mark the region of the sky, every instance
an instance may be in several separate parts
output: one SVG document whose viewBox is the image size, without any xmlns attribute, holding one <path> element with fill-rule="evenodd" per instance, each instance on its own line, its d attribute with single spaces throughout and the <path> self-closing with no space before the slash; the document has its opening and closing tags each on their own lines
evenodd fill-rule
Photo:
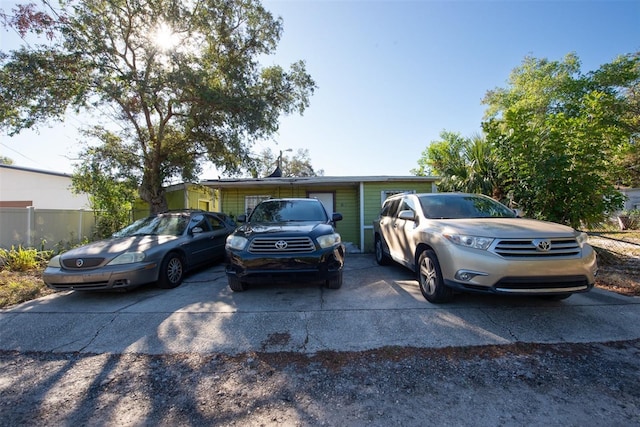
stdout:
<svg viewBox="0 0 640 427">
<path fill-rule="evenodd" d="M 640 51 L 640 1 L 506 1 L 490 0 L 446 1 L 424 0 L 407 1 L 375 0 L 264 0 L 263 5 L 275 15 L 282 17 L 284 30 L 276 54 L 264 60 L 264 64 L 287 66 L 302 59 L 318 87 L 303 115 L 286 116 L 281 119 L 279 132 L 270 139 L 256 143 L 255 152 L 269 147 L 276 155 L 279 151 L 307 149 L 314 170 L 323 170 L 325 176 L 409 176 L 426 148 L 445 130 L 470 137 L 481 132 L 481 124 L 486 107 L 480 102 L 488 90 L 507 86 L 509 75 L 528 56 L 560 62 L 568 53 L 575 53 L 581 61 L 583 73 L 596 70 L 620 55 Z M 0 155 L 11 158 L 17 166 L 67 173 L 73 173 L 73 160 L 80 149 L 78 129 L 89 124 L 87 118 L 69 117 L 63 124 L 22 133 L 14 138 L 0 133 Z M 0 28 L 0 51 L 16 49 L 19 38 Z M 215 168 L 206 167 L 200 179 L 216 179 L 219 175 Z M 0 9 L 10 10 L 15 0 L 0 0 Z"/>
</svg>

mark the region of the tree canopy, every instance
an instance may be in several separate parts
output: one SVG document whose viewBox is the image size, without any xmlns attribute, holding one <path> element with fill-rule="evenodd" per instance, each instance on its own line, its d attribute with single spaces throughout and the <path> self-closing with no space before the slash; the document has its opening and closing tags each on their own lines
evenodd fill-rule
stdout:
<svg viewBox="0 0 640 427">
<path fill-rule="evenodd" d="M 27 45 L 0 56 L 0 130 L 14 134 L 49 120 L 62 120 L 69 111 L 88 111 L 108 117 L 113 126 L 98 126 L 87 130 L 87 145 L 80 156 L 83 164 L 109 158 L 115 164 L 102 172 L 124 179 L 136 180 L 140 197 L 150 204 L 153 213 L 167 208 L 163 186 L 173 179 L 195 180 L 204 162 L 209 161 L 222 170 L 233 174 L 250 164 L 252 142 L 276 133 L 281 114 L 303 113 L 316 86 L 301 60 L 286 69 L 278 65 L 262 66 L 260 60 L 275 51 L 283 30 L 282 19 L 273 17 L 257 0 L 90 0 L 74 1 L 60 0 L 58 9 L 45 0 L 43 10 L 36 10 L 33 5 L 23 5 L 4 17 L 5 24 L 23 33 L 46 35 L 47 43 Z"/>
<path fill-rule="evenodd" d="M 487 194 L 497 199 L 501 199 L 503 195 L 500 181 L 497 174 L 496 160 L 492 145 L 481 135 L 476 135 L 471 138 L 465 138 L 458 133 L 443 131 L 440 135 L 442 139 L 438 141 L 433 141 L 424 151 L 418 162 L 419 167 L 411 172 L 418 176 L 434 175 L 442 177 L 437 185 L 441 191 L 458 191 Z"/>
<path fill-rule="evenodd" d="M 575 54 L 569 54 L 561 62 L 526 57 L 522 65 L 511 72 L 508 87 L 489 91 L 483 102 L 488 106 L 483 127 L 497 153 L 499 170 L 506 189 L 511 191 L 523 210 L 531 216 L 569 224 L 575 227 L 599 223 L 605 215 L 620 208 L 624 199 L 614 186 L 628 175 L 621 163 L 622 156 L 630 152 L 633 130 L 629 125 L 630 113 L 626 91 L 640 82 L 640 65 L 637 55 L 623 56 L 595 71 L 584 74 L 580 72 L 580 62 Z"/>
<path fill-rule="evenodd" d="M 640 183 L 640 151 L 638 145 L 640 138 L 640 55 L 634 54 L 624 55 L 592 72 L 582 74 L 578 57 L 570 53 L 561 62 L 527 57 L 510 75 L 507 86 L 488 91 L 482 102 L 487 106 L 485 119 L 482 123 L 484 138 L 467 139 L 453 132 L 443 132 L 441 141 L 432 142 L 422 154 L 416 174 L 434 173 L 443 177 L 439 185 L 443 190 L 480 192 L 498 199 L 513 201 L 529 216 L 564 223 L 577 227 L 599 223 L 607 215 L 622 207 L 623 197 L 616 187 L 622 184 L 632 185 Z"/>
</svg>

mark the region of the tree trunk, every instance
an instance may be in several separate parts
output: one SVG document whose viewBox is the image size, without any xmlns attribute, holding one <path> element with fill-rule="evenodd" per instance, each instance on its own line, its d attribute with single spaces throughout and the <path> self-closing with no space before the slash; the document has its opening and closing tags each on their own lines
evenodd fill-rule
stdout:
<svg viewBox="0 0 640 427">
<path fill-rule="evenodd" d="M 154 184 L 154 180 L 150 179 L 146 173 L 139 189 L 139 194 L 142 200 L 150 204 L 150 215 L 154 215 L 168 210 L 168 205 L 165 191 L 161 183 Z"/>
</svg>

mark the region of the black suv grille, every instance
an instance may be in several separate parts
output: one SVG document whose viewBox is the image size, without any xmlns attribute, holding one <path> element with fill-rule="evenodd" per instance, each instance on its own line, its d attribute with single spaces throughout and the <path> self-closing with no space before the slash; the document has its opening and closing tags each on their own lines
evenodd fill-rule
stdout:
<svg viewBox="0 0 640 427">
<path fill-rule="evenodd" d="M 254 253 L 309 253 L 315 251 L 315 246 L 312 240 L 308 237 L 300 237 L 266 238 L 257 237 L 250 243 L 249 252 Z"/>
<path fill-rule="evenodd" d="M 574 238 L 566 238 L 562 239 L 548 239 L 526 240 L 501 240 L 496 243 L 493 252 L 505 258 L 538 258 L 579 256 L 581 250 L 579 245 Z"/>
</svg>

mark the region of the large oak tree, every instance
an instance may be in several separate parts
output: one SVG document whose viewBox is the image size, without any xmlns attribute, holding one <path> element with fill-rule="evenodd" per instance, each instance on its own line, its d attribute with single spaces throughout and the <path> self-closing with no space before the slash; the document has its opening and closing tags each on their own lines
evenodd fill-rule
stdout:
<svg viewBox="0 0 640 427">
<path fill-rule="evenodd" d="M 207 160 L 228 173 L 237 172 L 250 163 L 250 150 L 253 141 L 270 136 L 277 131 L 281 114 L 303 113 L 316 86 L 301 60 L 286 69 L 278 65 L 262 66 L 260 61 L 274 53 L 283 31 L 283 23 L 255 0 L 60 0 L 56 7 L 46 0 L 40 10 L 33 5 L 24 5 L 3 15 L 5 24 L 25 35 L 38 34 L 47 37 L 41 44 L 29 43 L 14 51 L 0 53 L 0 128 L 11 135 L 49 120 L 63 120 L 70 110 L 105 113 L 115 126 L 86 129 L 93 139 L 81 155 L 82 163 L 109 162 L 100 170 L 116 179 L 136 179 L 141 198 L 150 204 L 152 213 L 167 208 L 163 186 L 173 179 L 194 180 Z"/>
</svg>

